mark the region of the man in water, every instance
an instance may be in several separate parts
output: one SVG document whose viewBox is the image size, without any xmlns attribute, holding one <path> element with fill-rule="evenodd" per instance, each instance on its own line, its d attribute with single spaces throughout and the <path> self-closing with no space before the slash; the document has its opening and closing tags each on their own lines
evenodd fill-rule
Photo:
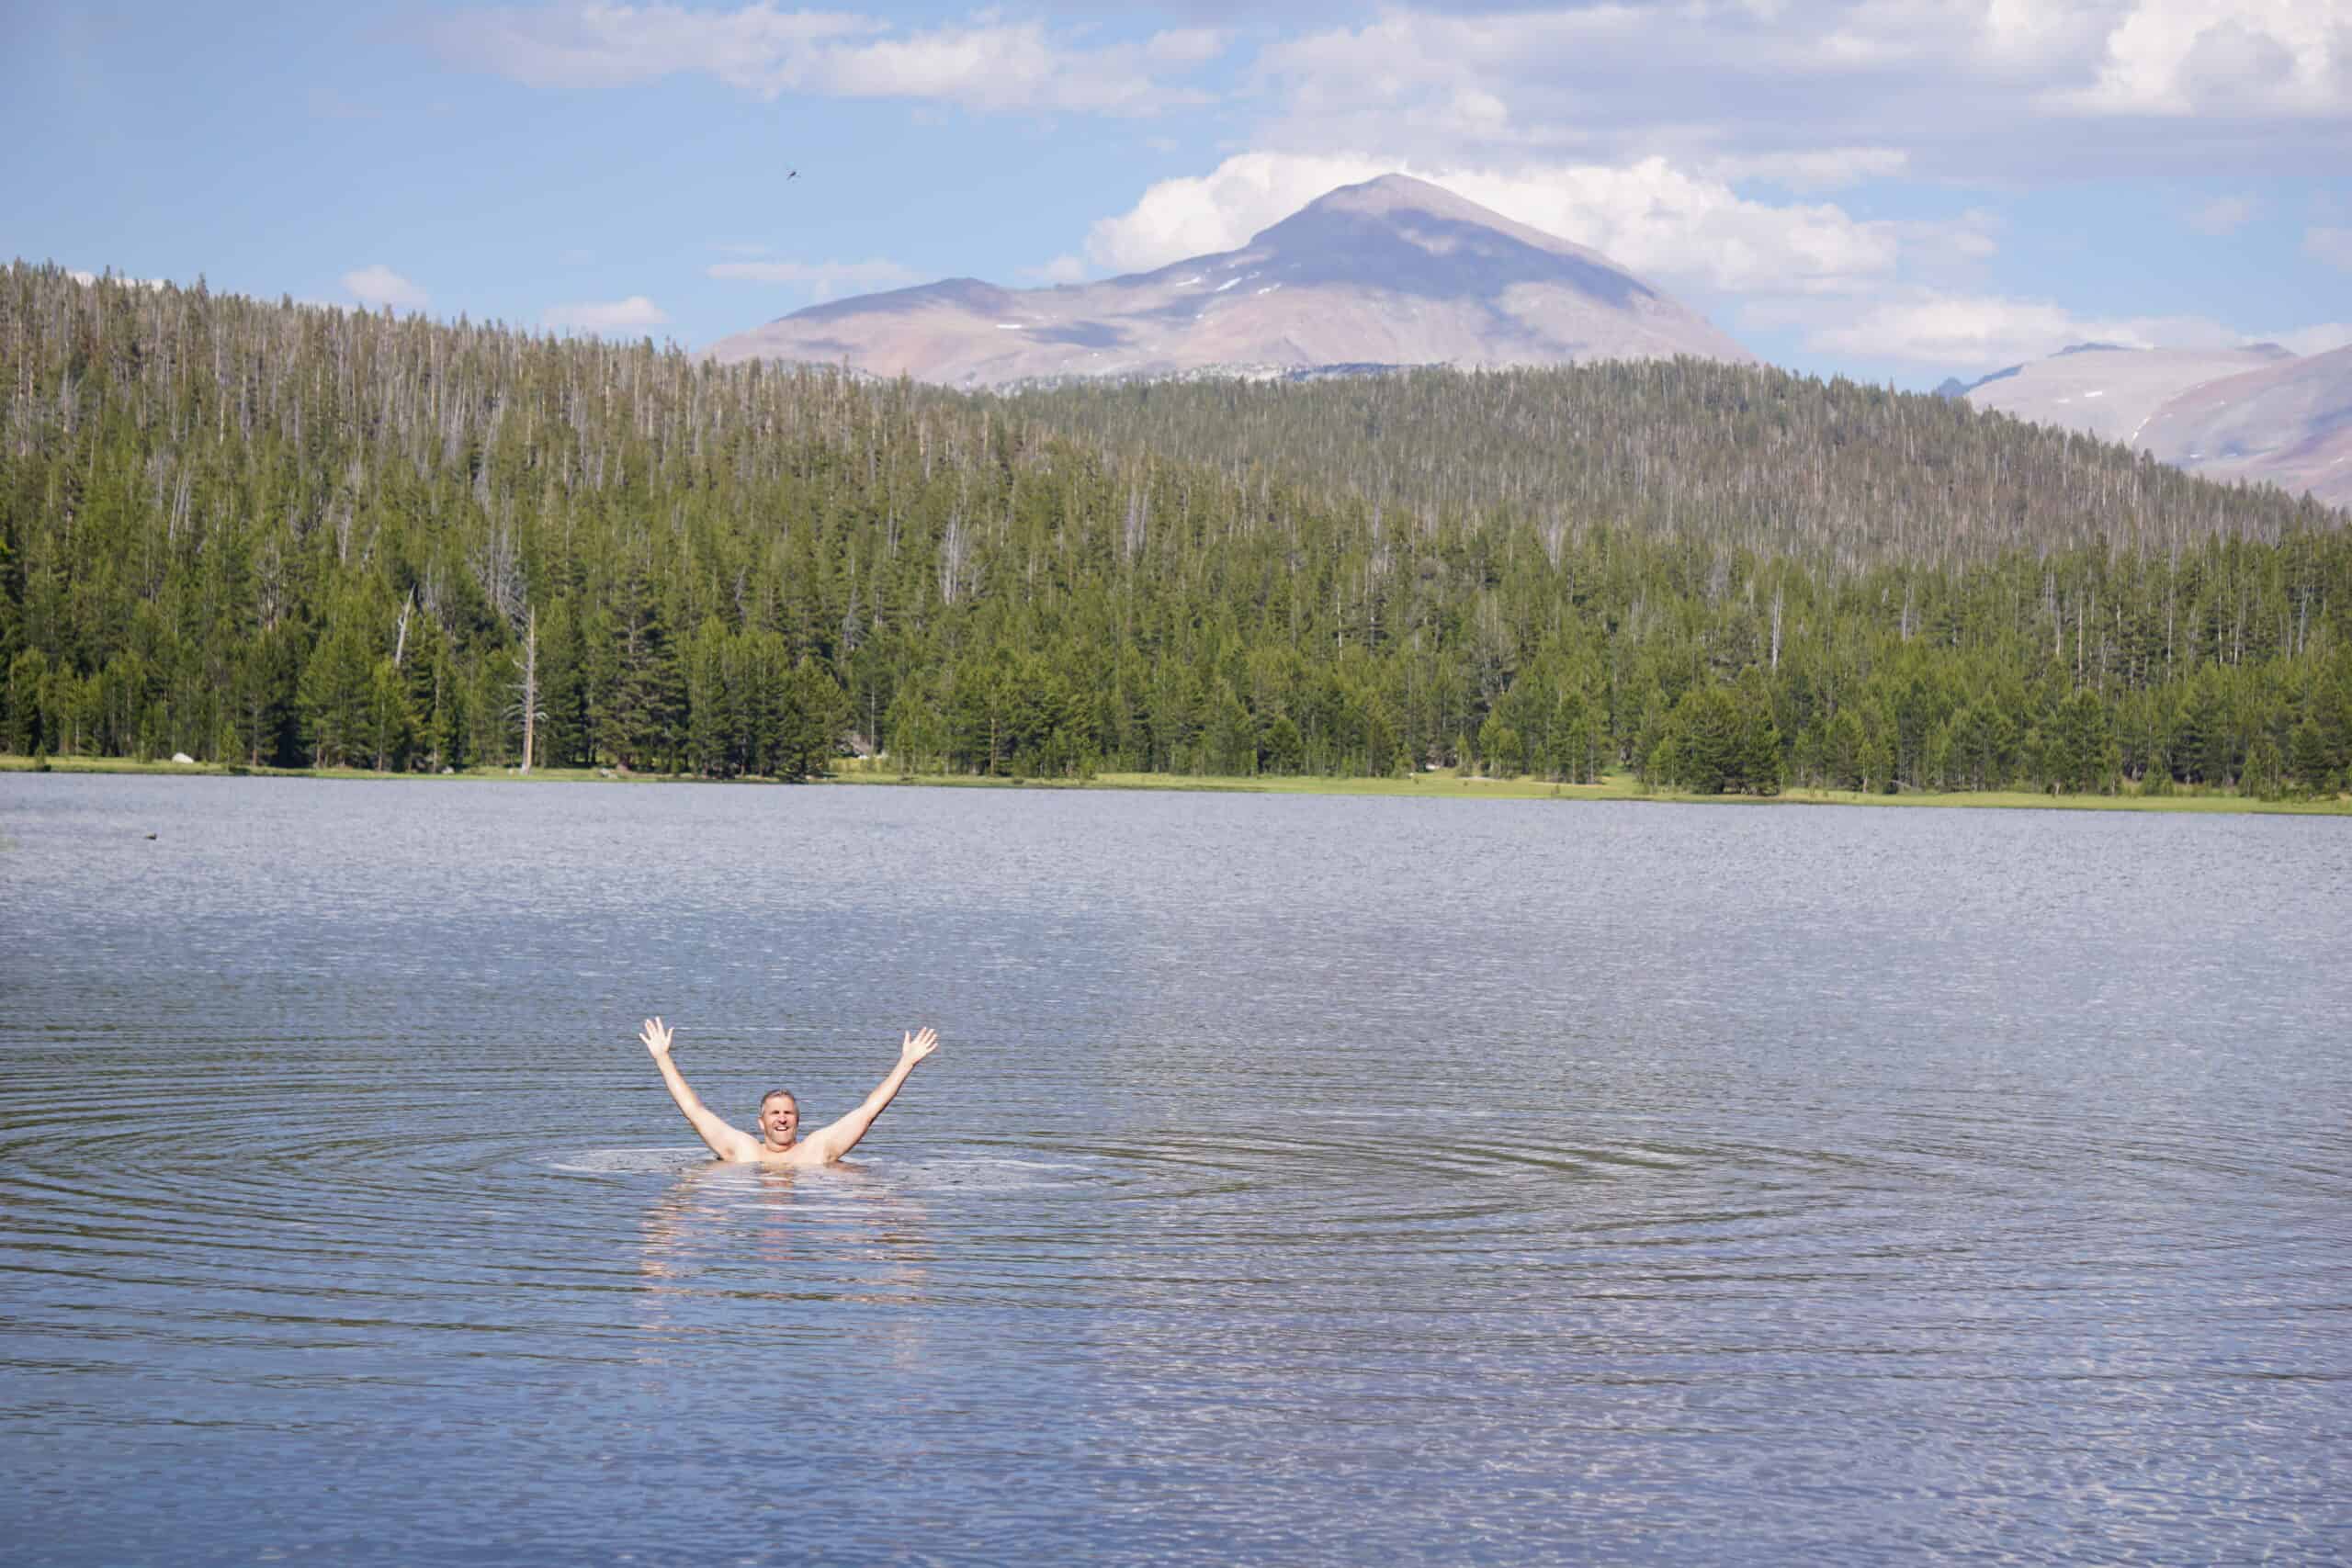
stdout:
<svg viewBox="0 0 2352 1568">
<path fill-rule="evenodd" d="M 684 1079 L 672 1058 L 672 1031 L 658 1018 L 646 1021 L 640 1038 L 655 1060 L 670 1093 L 703 1141 L 721 1161 L 808 1166 L 834 1164 L 860 1140 L 916 1066 L 937 1047 L 937 1034 L 930 1027 L 903 1036 L 901 1056 L 890 1073 L 857 1109 L 804 1139 L 797 1136 L 799 1115 L 796 1099 L 786 1090 L 772 1090 L 762 1101 L 759 1116 L 760 1136 L 755 1138 L 737 1129 L 708 1110 Z"/>
</svg>

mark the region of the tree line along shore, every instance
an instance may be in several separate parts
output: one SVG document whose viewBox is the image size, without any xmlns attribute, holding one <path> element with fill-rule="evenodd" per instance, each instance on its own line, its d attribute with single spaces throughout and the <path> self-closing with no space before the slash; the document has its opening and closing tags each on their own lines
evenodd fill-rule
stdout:
<svg viewBox="0 0 2352 1568">
<path fill-rule="evenodd" d="M 222 765 L 429 773 L 514 767 L 795 779 L 878 751 L 898 774 L 1020 778 L 1493 779 L 1594 790 L 1898 796 L 2332 799 L 2352 788 L 2352 552 L 2343 515 L 2273 491 L 2212 486 L 2107 446 L 1927 397 L 1698 361 L 1495 374 L 1425 373 L 1278 387 L 1221 382 L 967 396 L 817 367 L 710 367 L 676 351 L 131 285 L 17 263 L 0 276 L 0 747 L 29 758 L 191 758 Z"/>
</svg>

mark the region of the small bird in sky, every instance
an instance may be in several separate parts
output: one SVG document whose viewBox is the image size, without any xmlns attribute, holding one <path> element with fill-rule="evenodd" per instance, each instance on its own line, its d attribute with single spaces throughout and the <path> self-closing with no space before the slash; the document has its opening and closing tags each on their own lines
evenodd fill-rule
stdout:
<svg viewBox="0 0 2352 1568">
<path fill-rule="evenodd" d="M 797 177 L 797 171 L 795 169 L 787 173 L 787 181 Z"/>
</svg>

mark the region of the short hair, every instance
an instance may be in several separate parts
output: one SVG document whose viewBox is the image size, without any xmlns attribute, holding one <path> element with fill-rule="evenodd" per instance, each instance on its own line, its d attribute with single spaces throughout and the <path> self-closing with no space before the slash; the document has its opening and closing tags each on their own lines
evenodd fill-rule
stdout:
<svg viewBox="0 0 2352 1568">
<path fill-rule="evenodd" d="M 768 1101 L 779 1097 L 785 1098 L 793 1101 L 796 1112 L 797 1109 L 797 1098 L 789 1089 L 778 1089 L 768 1091 L 763 1096 L 759 1103 L 760 1111 L 763 1113 Z"/>
</svg>

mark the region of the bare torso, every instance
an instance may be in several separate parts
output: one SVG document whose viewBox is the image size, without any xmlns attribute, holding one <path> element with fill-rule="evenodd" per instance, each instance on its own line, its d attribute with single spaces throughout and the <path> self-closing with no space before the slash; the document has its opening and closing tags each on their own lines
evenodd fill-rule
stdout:
<svg viewBox="0 0 2352 1568">
<path fill-rule="evenodd" d="M 928 1027 L 904 1035 L 900 1057 L 886 1078 L 854 1111 L 805 1137 L 798 1136 L 798 1108 L 789 1096 L 770 1096 L 776 1105 L 763 1104 L 760 1137 L 744 1133 L 709 1111 L 684 1079 L 671 1056 L 672 1032 L 659 1019 L 648 1020 L 639 1038 L 651 1054 L 674 1100 L 718 1161 L 786 1167 L 821 1166 L 836 1163 L 860 1140 L 916 1066 L 937 1048 L 937 1033 Z"/>
</svg>

